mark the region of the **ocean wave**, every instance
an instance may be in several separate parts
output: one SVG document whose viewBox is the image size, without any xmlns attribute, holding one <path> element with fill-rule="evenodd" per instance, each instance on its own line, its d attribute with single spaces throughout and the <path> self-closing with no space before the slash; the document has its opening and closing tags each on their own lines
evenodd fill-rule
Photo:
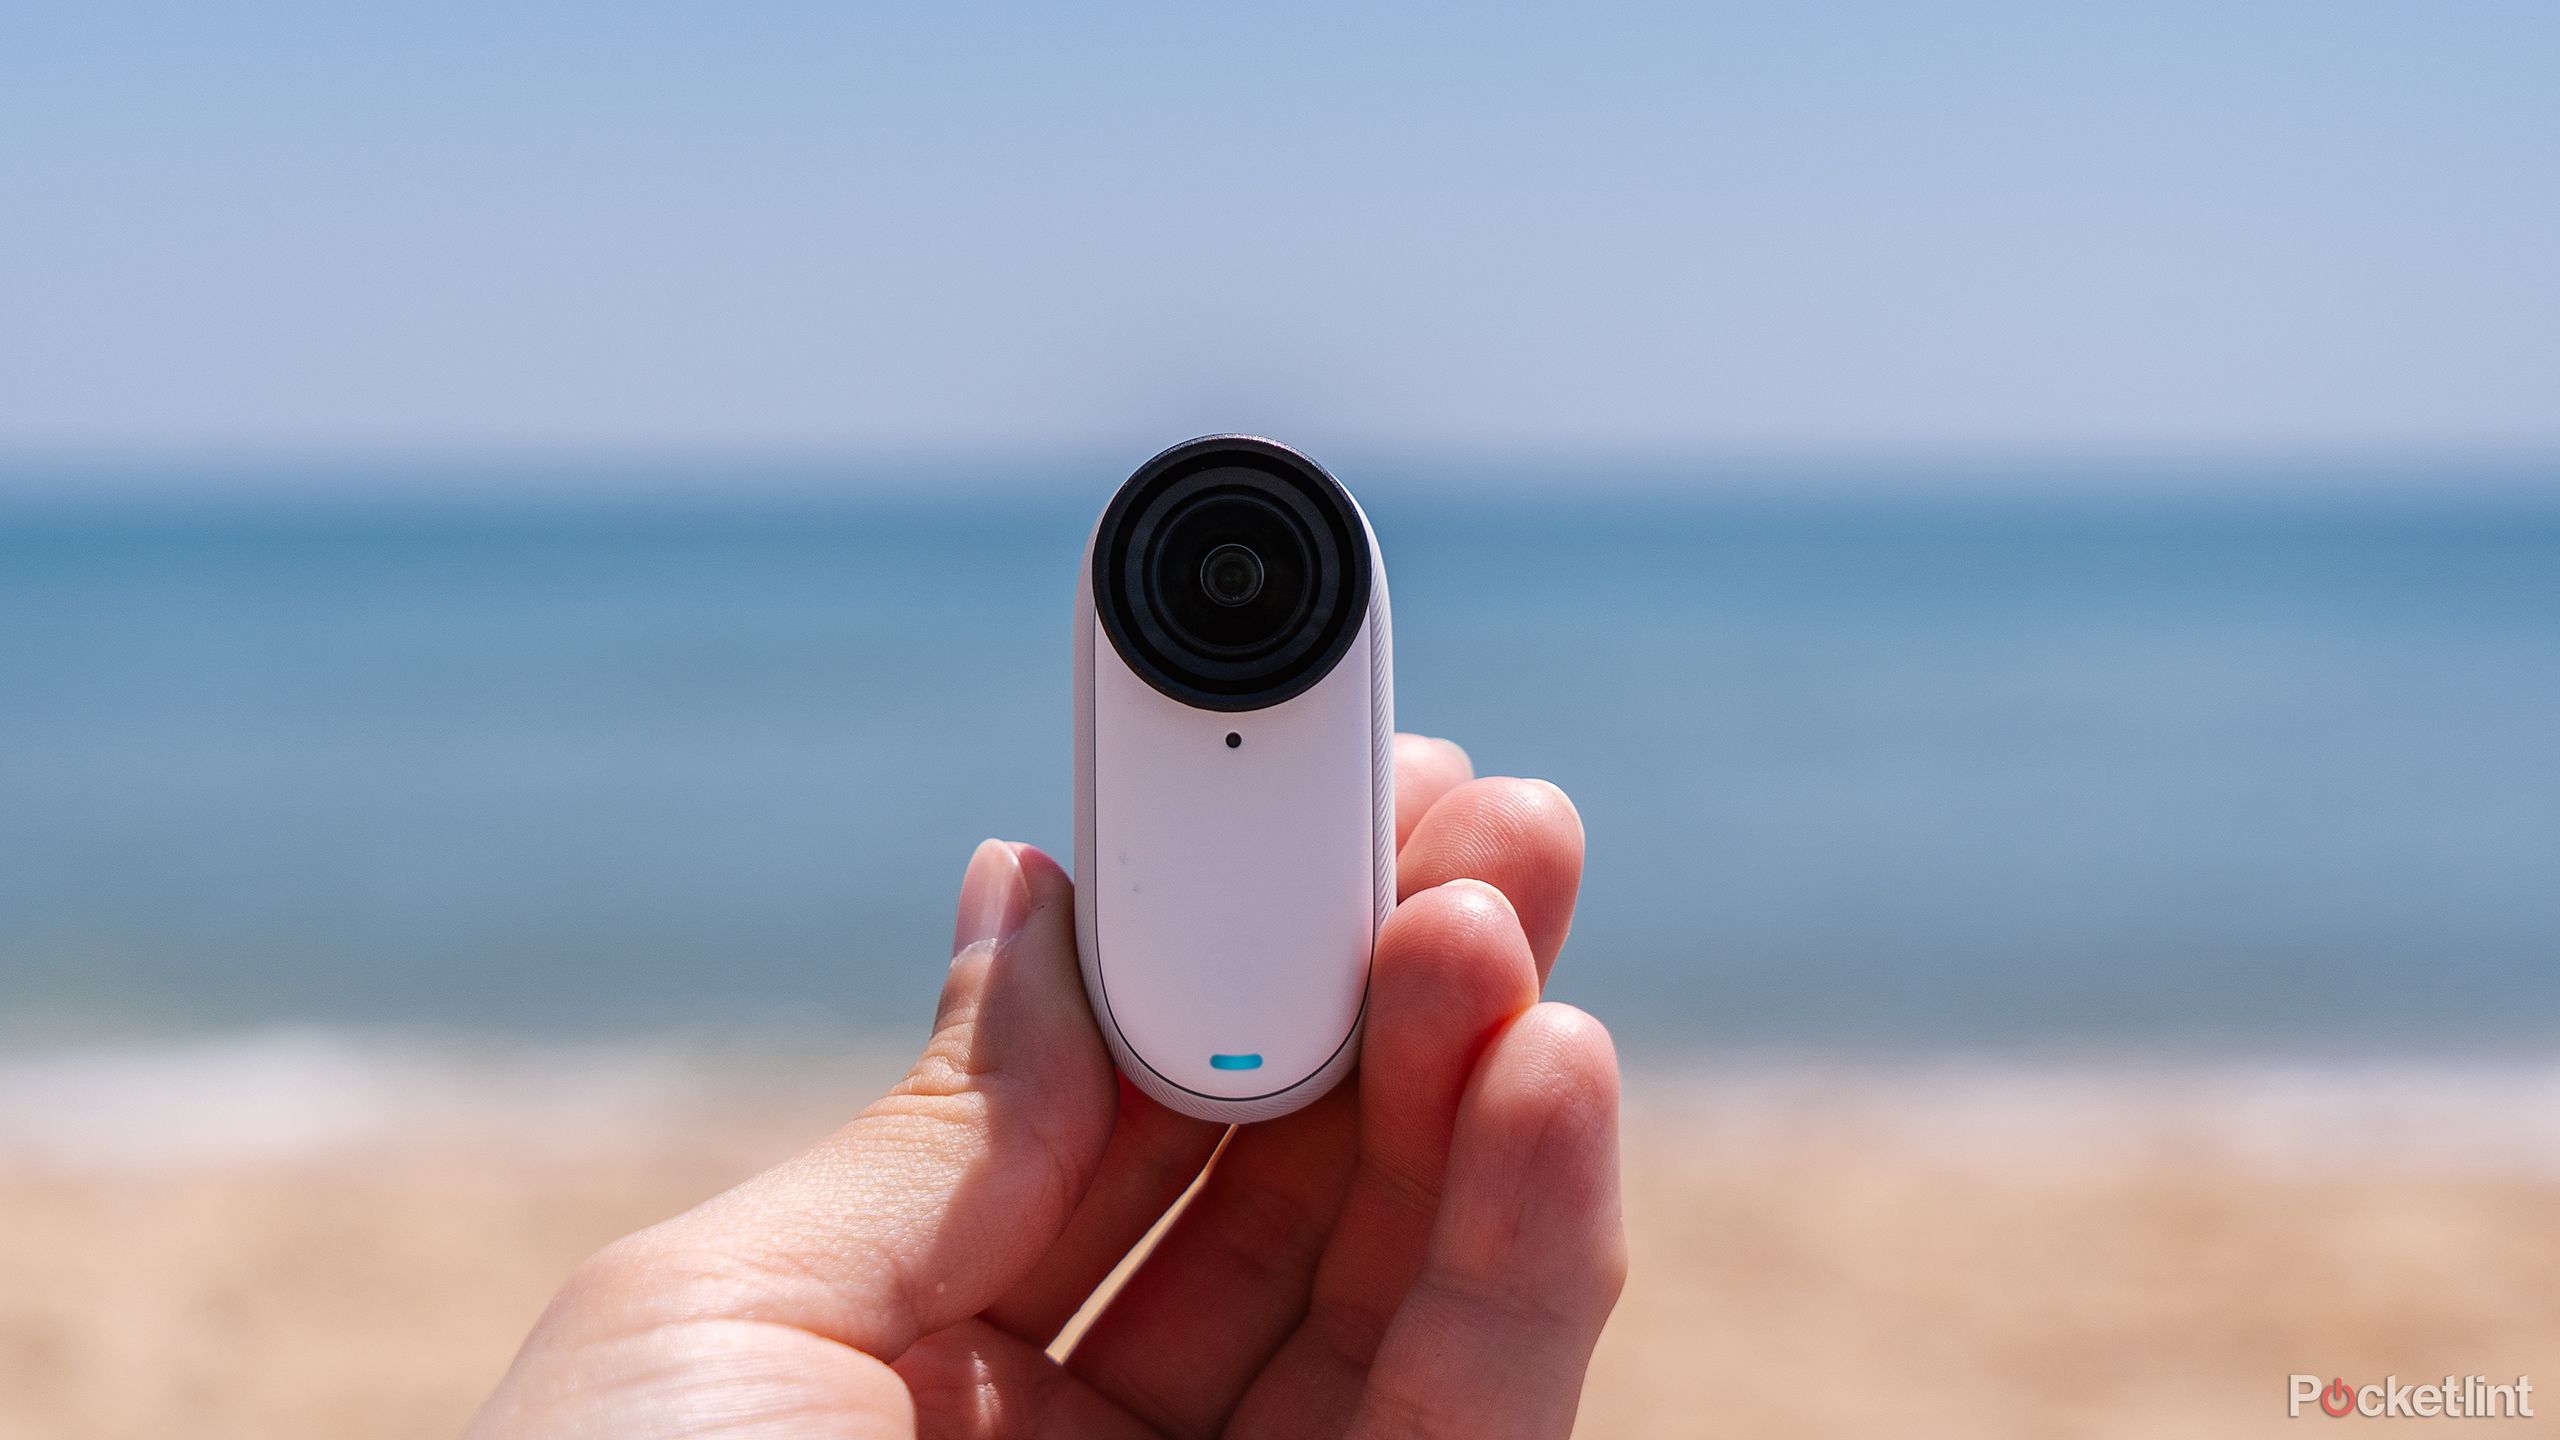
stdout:
<svg viewBox="0 0 2560 1440">
<path fill-rule="evenodd" d="M 162 1040 L 19 1046 L 0 1053 L 0 1158 L 41 1165 L 84 1168 L 299 1159 L 368 1147 L 458 1140 L 588 1148 L 641 1138 L 787 1089 L 824 1093 L 849 1089 L 852 1074 L 880 1070 L 860 1046 L 826 1050 L 802 1038 L 689 1037 L 616 1041 L 525 1040 L 430 1032 L 292 1027 Z"/>
<path fill-rule="evenodd" d="M 760 1117 L 818 1127 L 849 1115 L 897 1075 L 904 1049 L 889 1042 L 772 1031 L 607 1040 L 530 1039 L 435 1031 L 300 1027 L 178 1038 L 0 1048 L 0 1166 L 84 1169 L 289 1162 L 384 1148 L 466 1143 L 579 1155 Z M 1838 1055 L 1757 1054 L 1719 1060 L 1641 1058 L 1628 1073 L 1631 1144 L 1679 1144 L 1665 1136 L 1888 1147 L 1957 1164 L 2103 1164 L 2109 1157 L 2216 1156 L 2263 1167 L 2560 1173 L 2560 1059 L 2323 1061 L 1988 1059 L 1868 1061 Z"/>
</svg>

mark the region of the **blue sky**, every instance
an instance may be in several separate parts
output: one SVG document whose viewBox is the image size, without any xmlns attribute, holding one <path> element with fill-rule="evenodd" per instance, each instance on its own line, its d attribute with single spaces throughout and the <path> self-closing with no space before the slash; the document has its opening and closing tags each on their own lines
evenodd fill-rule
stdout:
<svg viewBox="0 0 2560 1440">
<path fill-rule="evenodd" d="M 1242 426 L 1370 452 L 1542 454 L 2560 454 L 2560 6 L 2299 4 L 1293 7 L 365 6 L 21 6 L 0 28 L 0 452 L 184 455 L 1129 452 L 1193 430 Z"/>
</svg>

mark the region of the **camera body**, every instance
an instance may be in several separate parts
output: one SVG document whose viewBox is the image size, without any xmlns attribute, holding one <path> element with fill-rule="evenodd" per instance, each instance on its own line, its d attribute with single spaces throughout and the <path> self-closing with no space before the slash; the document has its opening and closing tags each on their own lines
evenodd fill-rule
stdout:
<svg viewBox="0 0 2560 1440">
<path fill-rule="evenodd" d="M 1285 1114 L 1326 1093 L 1355 1063 L 1374 938 L 1395 903 L 1392 667 L 1387 583 L 1373 532 L 1350 494 L 1317 464 L 1275 441 L 1226 434 L 1185 442 L 1147 461 L 1116 493 L 1089 540 L 1075 605 L 1076 903 L 1080 963 L 1093 1014 L 1123 1075 L 1166 1106 L 1204 1119 L 1239 1124 Z"/>
</svg>

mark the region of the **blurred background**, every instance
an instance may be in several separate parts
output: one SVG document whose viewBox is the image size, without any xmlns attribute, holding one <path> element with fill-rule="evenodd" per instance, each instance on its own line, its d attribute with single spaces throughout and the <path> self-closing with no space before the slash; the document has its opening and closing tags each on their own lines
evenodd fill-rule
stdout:
<svg viewBox="0 0 2560 1440">
<path fill-rule="evenodd" d="M 263 3 L 13 14 L 0 75 L 0 1218 L 0 1434 L 449 1434 L 577 1255 L 806 1143 L 897 1067 L 932 1011 L 960 866 L 988 833 L 1069 851 L 1067 619 L 1078 549 L 1107 493 L 1154 449 L 1214 429 L 1276 434 L 1329 464 L 1368 504 L 1396 584 L 1400 721 L 1572 792 L 1591 833 L 1584 903 L 1552 991 L 1607 1020 L 1629 1059 L 1636 1279 L 1593 1378 L 1590 1433 L 2249 1433 L 2282 1422 L 2288 1372 L 2528 1373 L 2560 1343 L 2560 762 L 2560 17 L 2543 7 L 1890 5 L 847 11 L 823 6 L 373 10 Z"/>
</svg>

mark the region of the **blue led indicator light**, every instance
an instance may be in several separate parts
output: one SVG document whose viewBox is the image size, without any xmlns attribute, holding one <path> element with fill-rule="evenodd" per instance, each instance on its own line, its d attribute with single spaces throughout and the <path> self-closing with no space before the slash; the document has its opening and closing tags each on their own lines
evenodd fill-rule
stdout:
<svg viewBox="0 0 2560 1440">
<path fill-rule="evenodd" d="M 1252 1070 L 1260 1068 L 1263 1062 L 1262 1056 L 1257 1053 L 1244 1054 L 1213 1054 L 1209 1059 L 1213 1069 L 1225 1071 Z"/>
</svg>

